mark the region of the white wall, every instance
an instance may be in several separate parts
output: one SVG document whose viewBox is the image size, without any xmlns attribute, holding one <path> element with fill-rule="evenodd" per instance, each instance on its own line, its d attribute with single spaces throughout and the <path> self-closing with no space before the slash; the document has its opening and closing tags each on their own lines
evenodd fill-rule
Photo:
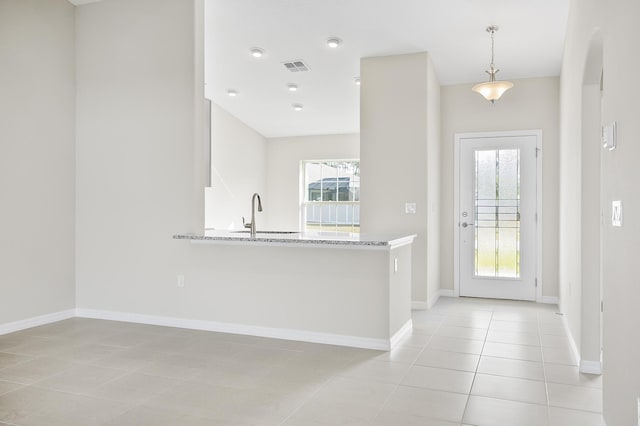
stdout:
<svg viewBox="0 0 640 426">
<path fill-rule="evenodd" d="M 74 308 L 75 302 L 74 271 L 74 175 L 75 161 L 74 116 L 75 112 L 74 61 L 74 7 L 65 0 L 3 0 L 0 4 L 0 115 L 0 196 L 2 206 L 0 210 L 0 269 L 2 273 L 0 299 L 0 324 Z"/>
<path fill-rule="evenodd" d="M 202 2 L 178 0 L 110 0 L 76 7 L 77 53 L 77 303 L 79 308 L 94 308 L 127 312 L 175 314 L 179 308 L 176 303 L 176 275 L 182 273 L 189 255 L 189 246 L 172 240 L 173 233 L 202 232 L 205 176 L 204 141 L 199 139 L 203 132 L 202 26 L 195 16 L 202 16 Z"/>
<path fill-rule="evenodd" d="M 211 179 L 211 188 L 206 189 L 205 214 L 205 227 L 217 229 L 237 229 L 242 228 L 242 216 L 248 223 L 251 219 L 251 195 L 256 192 L 264 196 L 266 188 L 266 140 L 263 136 L 217 105 L 212 102 L 212 123 L 211 160 L 212 170 Z M 259 215 L 255 222 L 260 222 Z"/>
<path fill-rule="evenodd" d="M 441 147 L 441 89 L 436 72 L 430 56 L 427 65 L 428 69 L 427 80 L 427 165 L 428 180 L 427 185 L 427 202 L 428 206 L 427 227 L 427 303 L 430 307 L 439 297 L 442 276 L 440 242 L 442 237 L 441 228 L 441 213 L 440 209 L 442 180 Z"/>
<path fill-rule="evenodd" d="M 377 256 L 366 250 L 328 250 L 321 248 L 273 248 L 220 245 L 198 245 L 171 238 L 174 233 L 203 232 L 198 213 L 203 207 L 205 164 L 201 141 L 202 127 L 194 117 L 203 106 L 203 88 L 194 43 L 201 34 L 194 22 L 194 3 L 181 0 L 110 0 L 80 7 L 77 11 L 78 57 L 78 209 L 77 267 L 78 305 L 81 313 L 118 312 L 137 318 L 141 315 L 309 330 L 348 335 L 356 328 L 376 331 L 373 324 L 360 321 L 358 312 L 367 311 L 384 325 L 388 314 L 377 316 L 381 305 L 361 298 L 362 306 L 349 305 L 350 319 L 326 318 L 338 294 L 324 291 L 322 275 L 309 277 L 309 264 L 322 255 L 331 264 L 339 264 L 339 275 L 351 284 L 349 290 L 338 282 L 336 288 L 358 296 L 376 280 L 387 282 L 388 252 L 379 250 Z M 175 284 L 178 273 L 184 275 L 185 286 L 180 288 Z M 325 312 L 323 317 L 308 314 L 318 310 Z M 243 279 L 238 281 L 238 269 L 243 267 Z M 290 280 L 280 279 L 285 268 Z M 378 285 L 377 294 L 385 290 Z M 270 207 L 265 197 L 265 210 Z"/>
<path fill-rule="evenodd" d="M 570 10 L 561 79 L 561 98 L 560 173 L 559 186 L 560 193 L 559 216 L 559 280 L 560 308 L 564 315 L 578 350 L 582 345 L 582 310 L 581 239 L 582 235 L 581 222 L 582 217 L 581 200 L 581 169 L 582 147 L 581 139 L 582 127 L 582 98 L 584 66 L 586 59 L 587 42 L 591 37 L 590 31 L 581 30 L 578 38 L 586 38 L 584 46 L 569 47 L 574 37 L 574 23 L 579 17 L 574 7 Z M 576 83 L 567 83 L 567 78 L 576 78 Z M 573 99 L 571 108 L 567 107 L 569 99 Z M 579 65 L 580 58 L 586 58 Z M 588 1 L 592 6 L 594 1 Z"/>
<path fill-rule="evenodd" d="M 580 224 L 572 221 L 579 212 L 575 193 L 580 195 L 582 108 L 583 77 L 589 44 L 598 30 L 603 32 L 604 99 L 602 116 L 604 123 L 618 122 L 618 148 L 611 152 L 603 152 L 603 195 L 605 210 L 605 224 L 603 233 L 604 345 L 604 416 L 608 425 L 631 425 L 637 423 L 637 398 L 640 393 L 640 341 L 637 337 L 637 329 L 640 322 L 640 288 L 637 284 L 638 249 L 640 238 L 640 198 L 638 194 L 640 146 L 637 139 L 640 132 L 637 103 L 640 98 L 640 87 L 636 83 L 640 61 L 636 46 L 640 36 L 637 18 L 640 14 L 640 4 L 635 0 L 613 0 L 605 3 L 594 0 L 573 0 L 571 4 L 561 77 L 561 174 L 560 281 L 561 307 L 570 324 L 574 336 L 581 328 L 580 316 L 575 307 L 580 305 L 579 295 L 571 291 L 571 286 L 580 285 L 579 278 L 580 264 L 573 249 L 575 240 L 580 231 Z M 622 200 L 624 220 L 623 228 L 612 228 L 609 220 L 612 200 Z"/>
<path fill-rule="evenodd" d="M 442 167 L 441 188 L 441 236 L 440 241 L 442 276 L 441 285 L 443 289 L 453 289 L 453 244 L 454 202 L 453 197 L 454 134 L 459 133 L 493 131 L 542 129 L 542 147 L 543 201 L 542 212 L 543 234 L 542 239 L 543 257 L 542 296 L 558 296 L 558 168 L 559 154 L 558 150 L 559 134 L 559 79 L 553 77 L 515 80 L 514 87 L 493 105 L 481 96 L 471 90 L 471 85 L 445 86 L 441 88 L 441 115 L 442 119 L 441 156 Z"/>
<path fill-rule="evenodd" d="M 583 365 L 585 361 L 599 364 L 601 348 L 600 339 L 600 270 L 601 192 L 600 182 L 601 178 L 600 156 L 601 152 L 601 95 L 599 77 L 596 84 L 583 85 L 582 97 L 581 164 L 581 198 L 580 202 L 581 216 L 578 222 L 581 224 L 580 253 L 581 258 L 580 285 L 575 288 L 581 296 L 580 301 L 581 330 L 574 334 L 576 343 L 580 349 L 580 354 Z M 601 70 L 602 63 L 598 65 Z"/>
<path fill-rule="evenodd" d="M 360 138 L 358 134 L 339 135 L 303 136 L 295 137 L 273 138 L 267 139 L 267 153 L 266 157 L 267 171 L 267 186 L 266 195 L 263 199 L 264 212 L 257 218 L 258 224 L 263 223 L 269 230 L 298 230 L 300 225 L 300 162 L 304 160 L 345 159 L 360 159 Z"/>
<path fill-rule="evenodd" d="M 435 171 L 429 167 L 437 164 L 428 158 L 432 155 L 439 159 L 434 141 L 441 123 L 437 120 L 437 111 L 432 110 L 437 104 L 437 80 L 427 52 L 414 54 L 365 58 L 361 59 L 361 232 L 366 233 L 384 232 L 413 233 L 419 235 L 413 245 L 412 300 L 426 304 L 438 296 L 428 294 L 429 288 L 436 288 L 438 284 L 428 285 L 429 243 L 428 225 L 434 225 L 429 216 L 430 201 L 434 201 L 437 196 L 429 197 L 430 179 L 437 179 L 439 167 Z M 416 203 L 416 214 L 410 215 L 404 213 L 406 202 Z M 438 283 L 440 277 L 432 277 Z"/>
</svg>

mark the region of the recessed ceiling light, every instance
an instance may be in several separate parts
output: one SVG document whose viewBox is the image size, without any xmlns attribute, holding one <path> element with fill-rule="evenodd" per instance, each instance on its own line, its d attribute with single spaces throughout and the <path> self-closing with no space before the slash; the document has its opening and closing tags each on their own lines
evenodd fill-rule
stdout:
<svg viewBox="0 0 640 426">
<path fill-rule="evenodd" d="M 299 104 L 293 104 L 292 106 L 295 111 L 301 111 L 303 109 L 303 105 Z"/>
<path fill-rule="evenodd" d="M 354 83 L 359 86 L 361 85 L 361 82 L 360 77 L 355 77 L 354 79 Z"/>
<path fill-rule="evenodd" d="M 237 91 L 235 90 L 230 89 L 228 90 L 227 91 L 228 96 L 233 97 L 237 96 Z"/>
<path fill-rule="evenodd" d="M 263 56 L 264 54 L 264 50 L 260 48 L 256 47 L 252 48 L 250 50 L 251 55 L 255 58 L 259 58 Z"/>
<path fill-rule="evenodd" d="M 327 45 L 331 48 L 337 48 L 341 43 L 342 45 L 342 41 L 340 38 L 334 37 L 332 37 L 327 40 Z"/>
<path fill-rule="evenodd" d="M 291 83 L 287 85 L 288 90 L 292 92 L 296 92 L 298 90 L 298 86 L 295 84 Z"/>
</svg>

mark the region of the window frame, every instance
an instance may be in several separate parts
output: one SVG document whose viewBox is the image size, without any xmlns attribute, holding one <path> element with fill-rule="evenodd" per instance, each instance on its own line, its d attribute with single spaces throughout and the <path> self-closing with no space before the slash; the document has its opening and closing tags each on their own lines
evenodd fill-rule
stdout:
<svg viewBox="0 0 640 426">
<path fill-rule="evenodd" d="M 334 229 L 320 229 L 321 231 L 353 233 L 359 233 L 360 223 L 359 219 L 360 193 L 360 175 L 358 172 L 357 196 L 357 200 L 343 201 L 338 200 L 324 201 L 323 200 L 315 201 L 309 200 L 308 184 L 312 182 L 307 182 L 306 169 L 307 164 L 318 163 L 316 164 L 337 163 L 357 163 L 360 170 L 360 158 L 340 158 L 338 159 L 319 159 L 301 160 L 299 168 L 299 211 L 300 229 L 305 232 L 308 231 L 307 222 L 307 210 L 309 206 L 352 206 L 351 215 L 352 219 L 350 229 L 350 231 L 342 231 L 338 229 L 337 215 Z M 336 198 L 340 198 L 339 195 L 340 189 L 339 180 L 340 176 L 336 176 Z M 321 174 L 321 180 L 324 179 Z"/>
</svg>

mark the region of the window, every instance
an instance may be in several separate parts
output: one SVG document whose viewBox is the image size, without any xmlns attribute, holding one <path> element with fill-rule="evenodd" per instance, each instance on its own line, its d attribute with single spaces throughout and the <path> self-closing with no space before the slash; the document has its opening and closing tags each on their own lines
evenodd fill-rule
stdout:
<svg viewBox="0 0 640 426">
<path fill-rule="evenodd" d="M 305 230 L 314 230 L 348 232 L 359 232 L 360 164 L 358 160 L 326 160 L 322 161 L 302 161 L 303 180 L 302 220 Z"/>
</svg>

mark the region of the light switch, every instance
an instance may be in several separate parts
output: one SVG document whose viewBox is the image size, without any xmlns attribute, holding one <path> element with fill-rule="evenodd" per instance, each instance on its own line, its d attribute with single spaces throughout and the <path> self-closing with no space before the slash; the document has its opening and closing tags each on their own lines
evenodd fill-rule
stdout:
<svg viewBox="0 0 640 426">
<path fill-rule="evenodd" d="M 416 214 L 416 203 L 405 203 L 405 213 L 408 214 Z"/>
<path fill-rule="evenodd" d="M 616 137 L 617 139 L 616 125 L 615 121 L 612 124 L 606 125 L 602 127 L 602 140 L 603 148 L 611 151 L 615 149 L 617 144 Z"/>
<path fill-rule="evenodd" d="M 612 226 L 617 227 L 621 227 L 622 225 L 622 202 L 619 200 L 615 201 L 612 201 L 612 217 L 611 215 Z"/>
</svg>

